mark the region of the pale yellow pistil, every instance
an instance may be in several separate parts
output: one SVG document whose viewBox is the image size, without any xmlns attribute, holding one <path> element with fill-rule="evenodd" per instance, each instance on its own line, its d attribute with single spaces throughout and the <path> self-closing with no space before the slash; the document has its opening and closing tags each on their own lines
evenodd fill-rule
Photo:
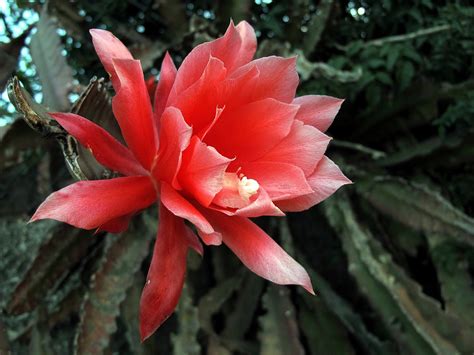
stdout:
<svg viewBox="0 0 474 355">
<path fill-rule="evenodd" d="M 247 200 L 252 196 L 258 192 L 259 186 L 258 182 L 254 179 L 250 179 L 243 175 L 241 175 L 240 178 L 238 185 L 238 190 L 240 195 L 243 199 Z"/>
</svg>

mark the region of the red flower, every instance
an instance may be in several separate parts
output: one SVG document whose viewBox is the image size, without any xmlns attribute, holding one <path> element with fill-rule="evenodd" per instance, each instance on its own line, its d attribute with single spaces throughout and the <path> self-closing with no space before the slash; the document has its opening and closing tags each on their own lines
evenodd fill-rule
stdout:
<svg viewBox="0 0 474 355">
<path fill-rule="evenodd" d="M 256 39 L 253 28 L 245 21 L 236 26 L 232 22 L 222 38 L 195 47 L 177 71 L 168 53 L 164 59 L 152 105 L 140 64 L 116 37 L 104 30 L 91 30 L 94 46 L 105 68 L 110 75 L 116 94 L 112 102 L 113 111 L 127 145 L 123 145 L 101 128 L 85 118 L 69 113 L 51 113 L 59 124 L 92 152 L 101 164 L 124 175 L 114 179 L 77 182 L 49 196 L 32 216 L 32 221 L 49 218 L 65 222 L 80 228 L 104 230 L 114 233 L 124 231 L 133 215 L 158 201 L 160 208 L 160 221 L 153 257 L 141 299 L 140 324 L 142 339 L 147 338 L 168 318 L 177 304 L 184 281 L 186 257 L 189 246 L 202 254 L 202 245 L 192 230 L 185 225 L 184 218 L 194 225 L 201 239 L 206 245 L 219 245 L 222 241 L 255 273 L 277 284 L 296 284 L 313 293 L 309 277 L 305 270 L 248 218 L 260 216 L 282 216 L 283 211 L 302 211 L 327 198 L 341 186 L 350 182 L 324 153 L 330 138 L 323 133 L 330 125 L 343 100 L 325 96 L 294 97 L 298 82 L 295 66 L 296 58 L 268 57 L 252 60 L 256 49 Z"/>
</svg>

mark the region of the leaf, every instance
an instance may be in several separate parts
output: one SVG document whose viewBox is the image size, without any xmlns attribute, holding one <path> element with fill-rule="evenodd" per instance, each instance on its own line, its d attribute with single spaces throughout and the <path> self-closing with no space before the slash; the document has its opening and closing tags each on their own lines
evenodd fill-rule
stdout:
<svg viewBox="0 0 474 355">
<path fill-rule="evenodd" d="M 390 76 L 386 73 L 382 72 L 377 72 L 375 76 L 376 76 L 377 80 L 382 83 L 389 86 L 392 85 L 393 85 L 393 81 Z"/>
<path fill-rule="evenodd" d="M 53 351 L 52 344 L 49 329 L 45 320 L 46 316 L 46 312 L 44 309 L 36 314 L 36 318 L 39 318 L 33 325 L 32 333 L 30 338 L 29 351 L 30 354 L 44 355 L 57 354 Z"/>
<path fill-rule="evenodd" d="M 0 353 L 3 354 L 9 354 L 13 353 L 11 351 L 10 343 L 7 335 L 6 328 L 2 320 L 0 318 Z"/>
<path fill-rule="evenodd" d="M 200 299 L 198 303 L 199 319 L 202 328 L 210 334 L 214 336 L 215 331 L 212 325 L 212 317 L 232 295 L 240 286 L 242 279 L 241 272 L 238 275 L 221 282 Z"/>
<path fill-rule="evenodd" d="M 85 149 L 71 136 L 48 114 L 43 106 L 35 102 L 24 88 L 20 84 L 19 79 L 15 77 L 10 80 L 8 87 L 8 94 L 11 101 L 23 117 L 30 127 L 46 137 L 52 137 L 56 139 L 60 145 L 66 161 L 66 164 L 72 176 L 78 180 L 83 180 L 112 177 L 113 173 L 98 164 L 93 157 L 90 152 Z M 93 79 L 73 108 L 74 112 L 80 114 L 89 113 L 92 118 L 102 117 L 107 120 L 107 125 L 112 126 L 111 133 L 114 133 L 114 120 L 110 118 L 111 114 L 109 98 L 106 94 L 102 79 Z"/>
<path fill-rule="evenodd" d="M 353 56 L 359 52 L 364 46 L 364 42 L 361 40 L 357 40 L 352 42 L 347 46 L 347 52 L 346 52 L 348 56 Z"/>
<path fill-rule="evenodd" d="M 419 64 L 422 63 L 423 59 L 422 58 L 414 48 L 415 47 L 410 46 L 407 46 L 403 47 L 403 56 L 410 59 L 414 62 Z"/>
<path fill-rule="evenodd" d="M 88 249 L 96 240 L 87 235 L 85 232 L 66 225 L 57 225 L 55 232 L 39 249 L 37 254 L 34 260 L 24 276 L 13 292 L 7 307 L 8 312 L 14 314 L 24 313 L 32 310 L 38 306 L 44 299 L 47 294 L 52 291 L 72 268 L 84 258 L 88 251 Z"/>
<path fill-rule="evenodd" d="M 352 274 L 360 288 L 367 298 L 386 329 L 397 342 L 401 346 L 407 351 L 414 354 L 431 354 L 433 353 L 424 340 L 419 336 L 400 310 L 390 295 L 369 272 L 355 246 L 347 229 L 347 224 L 344 220 L 341 209 L 339 207 L 339 201 L 334 201 L 334 197 L 323 204 L 325 214 L 329 222 L 341 238 L 344 250 L 347 256 L 349 268 L 349 272 Z"/>
<path fill-rule="evenodd" d="M 407 181 L 399 178 L 385 177 L 378 177 L 373 179 L 368 179 L 360 181 L 356 184 L 356 190 L 383 213 L 388 215 L 401 223 L 418 230 L 424 231 L 428 236 L 434 233 L 449 236 L 460 242 L 474 245 L 474 220 L 466 215 L 439 194 L 428 188 L 427 186 Z"/>
<path fill-rule="evenodd" d="M 371 58 L 373 59 L 369 59 L 367 63 L 369 68 L 375 69 L 380 68 L 381 68 L 385 65 L 385 61 L 379 58 Z"/>
<path fill-rule="evenodd" d="M 308 272 L 318 292 L 317 297 L 311 296 L 304 292 L 298 291 L 303 299 L 310 308 L 322 308 L 319 304 L 322 300 L 326 306 L 339 320 L 352 335 L 357 338 L 364 350 L 368 354 L 390 354 L 394 352 L 388 344 L 384 343 L 367 329 L 357 310 L 353 309 L 352 305 L 334 291 L 329 283 L 310 267 L 301 252 L 298 252 L 297 255 L 302 264 Z"/>
<path fill-rule="evenodd" d="M 316 302 L 311 302 L 311 308 L 303 301 L 299 306 L 298 319 L 303 333 L 307 341 L 309 349 L 311 354 L 320 354 L 329 353 L 351 355 L 356 353 L 351 343 L 346 330 L 334 315 L 319 298 Z"/>
<path fill-rule="evenodd" d="M 299 50 L 295 50 L 294 54 L 298 56 L 297 66 L 297 70 L 301 77 L 303 81 L 309 80 L 311 77 L 318 78 L 322 77 L 326 79 L 336 81 L 342 83 L 349 83 L 356 82 L 362 77 L 363 73 L 361 67 L 355 67 L 352 71 L 342 70 L 337 69 L 324 62 L 311 62 L 304 56 L 303 52 Z"/>
<path fill-rule="evenodd" d="M 366 89 L 366 93 L 365 94 L 367 102 L 370 107 L 374 107 L 376 105 L 381 101 L 382 93 L 380 85 L 375 83 L 371 83 Z"/>
<path fill-rule="evenodd" d="M 125 335 L 132 354 L 143 355 L 148 354 L 147 349 L 150 345 L 155 346 L 154 342 L 155 338 L 151 337 L 146 343 L 141 343 L 138 323 L 139 315 L 139 307 L 141 294 L 145 280 L 144 275 L 137 273 L 133 284 L 127 292 L 127 296 L 121 305 L 121 309 L 120 313 L 125 327 Z"/>
<path fill-rule="evenodd" d="M 179 327 L 177 332 L 171 335 L 171 340 L 173 344 L 173 353 L 176 355 L 186 354 L 191 355 L 201 355 L 201 347 L 197 340 L 197 336 L 200 326 L 197 307 L 193 305 L 191 293 L 188 284 L 184 284 L 183 291 L 177 309 L 177 315 Z"/>
<path fill-rule="evenodd" d="M 231 339 L 241 339 L 243 337 L 250 327 L 258 307 L 261 295 L 264 285 L 263 279 L 250 272 L 246 272 L 243 282 L 237 293 L 237 298 L 236 303 L 233 307 L 233 311 L 227 316 L 225 330 L 224 328 L 223 336 Z"/>
<path fill-rule="evenodd" d="M 261 329 L 259 333 L 259 338 L 261 341 L 261 355 L 282 355 L 291 354 L 293 355 L 304 354 L 304 349 L 299 339 L 299 331 L 298 324 L 296 320 L 296 313 L 295 308 L 290 299 L 290 292 L 288 288 L 284 286 L 278 286 L 271 284 L 268 288 L 263 298 L 263 306 L 267 313 L 259 318 Z"/>
<path fill-rule="evenodd" d="M 470 329 L 474 332 L 474 297 L 472 297 L 474 290 L 469 268 L 469 254 L 473 259 L 474 253 L 471 249 L 467 249 L 446 241 L 442 236 L 433 235 L 428 239 L 430 247 L 432 259 L 437 271 L 437 274 L 441 287 L 442 294 L 446 309 L 453 312 L 468 324 Z"/>
<path fill-rule="evenodd" d="M 390 72 L 392 71 L 400 55 L 400 48 L 397 46 L 390 46 L 390 51 L 388 52 L 386 66 L 387 70 Z"/>
<path fill-rule="evenodd" d="M 82 116 L 96 123 L 105 129 L 116 138 L 123 141 L 120 130 L 112 110 L 111 101 L 111 97 L 109 94 L 105 80 L 102 78 L 93 77 L 85 89 L 74 103 L 71 109 L 71 112 Z"/>
<path fill-rule="evenodd" d="M 397 73 L 398 82 L 399 86 L 399 90 L 402 91 L 407 88 L 410 84 L 415 74 L 415 69 L 413 64 L 409 61 L 404 61 L 401 65 L 401 67 Z"/>
<path fill-rule="evenodd" d="M 14 77 L 9 80 L 7 88 L 10 101 L 15 107 L 17 111 L 23 115 L 23 117 L 29 126 L 44 136 L 63 134 L 65 134 L 65 132 L 60 125 L 55 122 L 43 106 L 35 102 L 28 92 L 22 87 L 18 78 Z"/>
<path fill-rule="evenodd" d="M 331 199 L 329 205 L 327 213 L 332 225 L 338 230 L 347 249 L 356 252 L 372 277 L 386 289 L 403 314 L 417 332 L 426 342 L 433 351 L 438 354 L 457 354 L 461 352 L 472 352 L 474 348 L 474 341 L 470 336 L 471 332 L 461 320 L 450 313 L 443 310 L 438 302 L 423 293 L 420 286 L 406 275 L 404 271 L 393 261 L 391 255 L 386 252 L 381 245 L 367 229 L 360 225 L 353 213 L 348 199 L 340 195 L 338 200 Z M 340 220 L 336 220 L 335 215 L 339 216 Z"/>
<path fill-rule="evenodd" d="M 410 162 L 414 160 L 423 158 L 432 160 L 432 154 L 444 147 L 458 147 L 462 142 L 462 138 L 456 135 L 451 135 L 447 137 L 433 137 L 419 143 L 407 145 L 408 144 L 403 144 L 401 149 L 377 161 L 377 165 L 384 166 L 391 166 Z"/>
<path fill-rule="evenodd" d="M 90 290 L 82 306 L 81 318 L 75 341 L 75 353 L 80 354 L 102 354 L 109 344 L 111 335 L 117 330 L 116 319 L 120 312 L 120 305 L 125 298 L 127 290 L 132 284 L 136 273 L 139 269 L 142 262 L 147 255 L 152 234 L 147 228 L 149 224 L 142 221 L 134 223 L 128 231 L 119 236 L 107 236 L 106 247 L 98 269 L 91 279 Z"/>
<path fill-rule="evenodd" d="M 114 116 L 111 105 L 111 98 L 108 92 L 103 78 L 98 79 L 93 77 L 86 88 L 82 93 L 78 99 L 73 105 L 71 112 L 77 114 L 86 118 L 97 124 L 108 131 L 113 136 L 123 143 L 123 139 L 121 135 L 120 129 Z M 101 179 L 113 176 L 112 172 L 97 162 L 90 150 L 77 143 L 78 164 L 83 174 L 90 179 Z"/>
<path fill-rule="evenodd" d="M 32 37 L 30 47 L 32 59 L 36 67 L 42 86 L 42 91 L 45 105 L 52 111 L 65 111 L 69 109 L 70 105 L 68 98 L 68 94 L 72 84 L 72 70 L 68 65 L 65 58 L 62 54 L 63 48 L 60 41 L 60 38 L 56 31 L 57 27 L 53 20 L 46 12 L 46 7 L 44 7 L 37 25 L 37 31 Z"/>
</svg>

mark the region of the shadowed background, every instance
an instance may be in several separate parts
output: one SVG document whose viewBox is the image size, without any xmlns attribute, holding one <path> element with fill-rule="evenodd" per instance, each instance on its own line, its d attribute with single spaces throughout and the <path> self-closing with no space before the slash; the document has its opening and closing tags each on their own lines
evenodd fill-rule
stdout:
<svg viewBox="0 0 474 355">
<path fill-rule="evenodd" d="M 474 9 L 467 1 L 401 0 L 366 1 L 296 0 L 292 2 L 271 0 L 195 1 L 62 1 L 36 2 L 0 0 L 0 183 L 0 353 L 21 354 L 267 354 L 472 354 L 474 350 L 474 188 Z M 25 224 L 45 196 L 72 181 L 58 142 L 30 129 L 15 110 L 6 93 L 7 80 L 15 74 L 34 99 L 54 111 L 82 110 L 85 116 L 111 127 L 108 81 L 95 82 L 83 93 L 93 76 L 107 77 L 93 50 L 88 28 L 103 28 L 114 32 L 141 61 L 147 77 L 156 76 L 166 49 L 178 65 L 194 46 L 224 33 L 230 18 L 249 21 L 256 30 L 259 44 L 257 55 L 298 56 L 299 94 L 324 94 L 347 99 L 328 134 L 333 137 L 328 154 L 354 182 L 311 210 L 279 219 L 263 218 L 257 222 L 308 270 L 318 296 L 314 297 L 297 288 L 272 285 L 252 274 L 225 247 L 207 248 L 203 259 L 191 253 L 186 284 L 177 312 L 144 344 L 139 343 L 138 307 L 156 229 L 155 210 L 137 218 L 130 230 L 122 235 L 94 234 L 51 221 Z M 103 172 L 91 162 L 87 151 L 78 148 L 74 151 L 84 174 L 96 177 Z"/>
</svg>

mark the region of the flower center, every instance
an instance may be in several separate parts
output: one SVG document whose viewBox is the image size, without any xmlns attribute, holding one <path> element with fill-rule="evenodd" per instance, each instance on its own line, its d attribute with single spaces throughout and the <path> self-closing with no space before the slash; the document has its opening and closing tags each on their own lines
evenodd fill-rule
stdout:
<svg viewBox="0 0 474 355">
<path fill-rule="evenodd" d="M 247 199 L 256 194 L 259 188 L 259 185 L 257 181 L 253 179 L 249 179 L 245 176 L 242 174 L 240 178 L 238 186 L 239 194 L 245 199 Z"/>
</svg>

